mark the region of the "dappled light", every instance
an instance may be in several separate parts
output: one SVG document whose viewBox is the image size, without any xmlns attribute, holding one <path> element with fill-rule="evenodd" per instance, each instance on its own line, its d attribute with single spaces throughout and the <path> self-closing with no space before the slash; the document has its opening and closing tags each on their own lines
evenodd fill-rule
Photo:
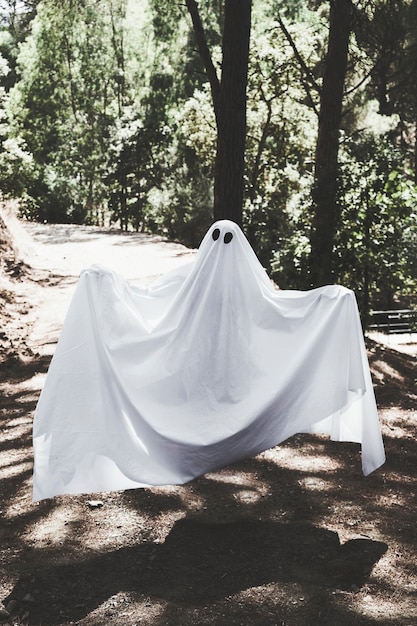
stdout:
<svg viewBox="0 0 417 626">
<path fill-rule="evenodd" d="M 380 409 L 389 406 L 399 407 L 406 409 L 415 410 L 417 406 L 417 344 L 414 344 L 414 350 L 410 350 L 410 354 L 397 351 L 394 347 L 389 347 L 385 345 L 379 344 L 372 340 L 368 339 L 369 355 L 369 359 L 374 382 L 376 397 Z"/>
<path fill-rule="evenodd" d="M 10 489 L 5 514 L 5 535 L 12 544 L 16 522 L 21 527 L 19 545 L 26 546 L 25 571 L 32 571 L 31 577 L 17 574 L 3 599 L 31 615 L 32 623 L 60 624 L 63 619 L 92 625 L 103 619 L 115 624 L 121 619 L 133 624 L 135 615 L 144 615 L 147 624 L 199 622 L 207 615 L 207 603 L 217 607 L 225 624 L 254 609 L 266 625 L 277 615 L 308 625 L 308 617 L 330 615 L 340 624 L 354 624 L 358 616 L 384 624 L 411 610 L 415 574 L 407 568 L 414 546 L 398 546 L 415 527 L 406 527 L 412 515 L 409 508 L 412 476 L 385 468 L 364 480 L 358 466 L 359 451 L 355 443 L 342 448 L 325 438 L 301 435 L 252 459 L 208 474 L 186 485 L 85 496 L 63 497 L 33 505 L 28 501 L 30 457 L 19 462 L 19 439 L 13 439 L 16 459 L 4 467 L 16 485 L 25 484 L 26 500 L 20 501 Z M 402 436 L 386 440 L 389 449 L 398 444 L 416 459 L 415 445 L 407 448 L 407 432 L 414 427 L 411 410 L 408 421 L 402 421 Z M 392 586 L 393 572 L 401 584 L 402 611 L 398 611 L 398 586 Z M 100 594 L 91 596 L 89 582 L 93 577 Z M 387 425 L 400 424 L 401 419 L 388 414 Z M 38 588 L 47 602 L 39 602 Z M 88 501 L 100 503 L 90 508 Z"/>
<path fill-rule="evenodd" d="M 70 0 L 3 0 L 0 6 L 0 623 L 5 626 L 417 626 L 417 0 L 262 0 Z M 208 240 L 223 257 L 195 275 L 195 291 L 182 288 L 205 232 L 217 220 L 233 220 L 251 245 L 228 265 L 241 236 L 234 226 L 214 227 Z M 91 328 L 81 314 L 67 315 L 81 274 L 95 265 L 85 303 L 102 293 L 105 273 L 113 287 L 92 309 Z M 154 290 L 168 301 L 165 330 L 157 306 L 148 318 L 132 303 L 143 298 L 145 309 L 154 309 L 148 287 L 165 274 Z M 72 364 L 62 359 L 56 341 L 71 318 Z M 140 374 L 138 364 L 147 352 L 145 337 L 154 337 L 161 358 L 150 357 Z M 122 345 L 132 360 L 107 365 Z M 45 423 L 54 427 L 39 428 L 41 390 L 45 390 Z M 259 278 L 251 282 L 247 262 L 250 249 Z M 108 325 L 101 335 L 91 333 L 101 315 Z M 283 310 L 268 306 L 276 300 L 289 299 Z M 304 313 L 313 321 L 308 327 L 298 324 Z M 333 437 L 309 434 L 316 426 Z M 339 309 L 337 292 L 350 307 Z M 130 379 L 129 392 L 116 381 Z M 145 394 L 146 376 L 155 393 Z M 63 491 L 78 493 L 41 499 Z M 158 420 L 152 437 L 146 432 Z M 260 293 L 269 294 L 261 307 Z"/>
<path fill-rule="evenodd" d="M 205 474 L 205 478 L 221 485 L 230 485 L 234 487 L 231 490 L 231 496 L 235 502 L 245 505 L 255 504 L 259 499 L 269 495 L 269 486 L 255 474 L 238 471 L 233 472 L 226 468 L 215 473 L 209 473 Z"/>
<path fill-rule="evenodd" d="M 5 358 L 0 371 L 1 408 L 0 473 L 2 495 L 0 537 L 5 547 L 0 556 L 2 602 L 17 624 L 58 626 L 76 622 L 83 626 L 145 624 L 149 626 L 207 624 L 292 624 L 299 626 L 315 624 L 379 626 L 410 626 L 416 618 L 415 597 L 417 586 L 415 523 L 417 464 L 417 441 L 415 357 L 372 342 L 368 346 L 388 462 L 366 478 L 361 473 L 359 444 L 332 442 L 327 437 L 300 434 L 259 455 L 216 470 L 184 485 L 60 497 L 32 504 L 32 418 L 59 330 L 60 310 L 50 311 L 48 322 L 38 325 L 32 308 L 25 333 L 21 324 L 10 322 L 22 314 L 21 291 L 10 302 L 7 321 L 8 338 L 2 338 Z M 47 292 L 71 290 L 73 283 L 64 279 L 24 282 L 33 302 L 44 301 L 38 315 L 48 308 Z M 36 337 L 36 350 L 30 342 Z"/>
<path fill-rule="evenodd" d="M 332 489 L 333 487 L 330 482 L 324 480 L 319 478 L 309 477 L 304 478 L 298 481 L 301 487 L 308 490 L 317 490 L 321 492 Z"/>
<path fill-rule="evenodd" d="M 313 470 L 317 472 L 333 472 L 341 467 L 336 458 L 327 457 L 323 446 L 320 446 L 320 437 L 317 437 L 315 447 L 306 451 L 303 445 L 302 434 L 294 438 L 294 445 L 289 448 L 283 447 L 276 452 L 266 451 L 260 456 L 270 461 L 280 467 L 288 469 L 294 469 L 301 471 L 304 469 L 310 473 Z"/>
<path fill-rule="evenodd" d="M 383 383 L 387 377 L 396 381 L 400 383 L 404 383 L 405 377 L 393 367 L 383 361 L 379 360 L 375 360 L 373 363 L 373 370 L 375 378 L 378 382 Z"/>
<path fill-rule="evenodd" d="M 39 520 L 31 525 L 30 532 L 30 540 L 32 544 L 38 548 L 49 546 L 53 548 L 57 545 L 61 547 L 68 538 L 73 538 L 78 512 L 69 512 L 65 504 L 61 505 L 51 510 Z"/>
<path fill-rule="evenodd" d="M 31 459 L 30 461 L 12 464 L 8 463 L 3 469 L 4 476 L 7 478 L 20 475 L 24 472 L 32 471 L 33 467 L 33 463 Z"/>
<path fill-rule="evenodd" d="M 415 419 L 415 412 L 412 410 L 408 410 L 406 414 L 408 415 L 409 419 L 405 420 L 402 412 L 399 412 L 397 408 L 391 408 L 384 411 L 385 424 L 390 437 L 395 438 L 409 438 L 415 440 L 417 439 L 417 419 Z"/>
</svg>

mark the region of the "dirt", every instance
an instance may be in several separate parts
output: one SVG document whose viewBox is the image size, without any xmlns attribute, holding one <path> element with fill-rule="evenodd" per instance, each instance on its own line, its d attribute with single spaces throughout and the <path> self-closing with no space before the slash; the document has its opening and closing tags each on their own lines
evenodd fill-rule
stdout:
<svg viewBox="0 0 417 626">
<path fill-rule="evenodd" d="M 366 478 L 361 474 L 359 449 L 356 444 L 333 443 L 319 436 L 297 435 L 280 446 L 184 485 L 56 498 L 35 504 L 31 501 L 32 461 L 31 432 L 34 410 L 79 270 L 95 261 L 111 265 L 132 280 L 149 281 L 172 266 L 193 257 L 194 252 L 156 237 L 86 227 L 25 224 L 16 218 L 14 207 L 0 210 L 0 450 L 1 519 L 0 524 L 0 617 L 5 625 L 243 625 L 329 626 L 378 625 L 410 626 L 417 624 L 417 552 L 416 539 L 417 415 L 416 344 L 408 340 L 406 349 L 368 340 L 368 350 L 387 455 L 386 465 Z"/>
</svg>

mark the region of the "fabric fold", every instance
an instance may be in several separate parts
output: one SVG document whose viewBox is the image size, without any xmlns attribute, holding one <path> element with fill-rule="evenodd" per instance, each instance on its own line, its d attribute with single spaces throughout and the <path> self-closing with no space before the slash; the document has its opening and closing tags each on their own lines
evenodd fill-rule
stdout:
<svg viewBox="0 0 417 626">
<path fill-rule="evenodd" d="M 385 462 L 384 449 L 355 296 L 343 286 L 332 285 L 308 291 L 276 291 L 238 225 L 224 219 L 212 225 L 201 244 L 194 262 L 165 275 L 150 287 L 134 286 L 108 268 L 93 266 L 82 273 L 66 317 L 35 415 L 33 435 L 35 464 L 33 499 L 37 500 L 67 493 L 83 493 L 167 484 L 182 484 L 202 474 L 276 445 L 298 432 L 320 432 L 340 441 L 354 441 L 362 445 L 362 468 L 367 475 Z"/>
</svg>

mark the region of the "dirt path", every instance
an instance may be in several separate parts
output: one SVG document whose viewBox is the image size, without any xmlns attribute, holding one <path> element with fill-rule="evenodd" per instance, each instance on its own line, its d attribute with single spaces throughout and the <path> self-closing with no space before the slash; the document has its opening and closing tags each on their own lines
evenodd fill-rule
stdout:
<svg viewBox="0 0 417 626">
<path fill-rule="evenodd" d="M 98 261 L 142 283 L 191 258 L 193 253 L 180 246 L 147 236 L 83 227 L 21 224 L 12 212 L 1 213 L 0 248 L 0 421 L 0 481 L 1 495 L 0 546 L 0 616 L 5 624 L 56 625 L 245 625 L 328 626 L 379 625 L 411 626 L 417 624 L 417 532 L 415 516 L 417 466 L 416 357 L 370 341 L 369 352 L 388 457 L 385 467 L 365 479 L 361 474 L 358 447 L 353 444 L 333 444 L 322 438 L 298 435 L 283 445 L 244 462 L 207 475 L 184 486 L 57 498 L 34 505 L 31 501 L 32 450 L 31 431 L 33 413 L 55 343 L 80 270 Z"/>
<path fill-rule="evenodd" d="M 21 278 L 21 291 L 29 311 L 33 309 L 34 315 L 28 315 L 27 322 L 32 325 L 30 339 L 31 345 L 43 354 L 45 349 L 45 338 L 49 338 L 46 344 L 55 343 L 80 272 L 95 263 L 110 267 L 133 282 L 148 284 L 167 271 L 193 259 L 195 252 L 183 246 L 140 233 L 124 233 L 118 230 L 102 229 L 95 227 L 71 225 L 54 225 L 23 222 L 16 217 L 15 208 L 2 206 L 0 210 L 0 217 L 13 238 L 13 244 L 16 254 L 15 262 L 23 264 L 22 271 L 17 273 L 17 278 Z M 19 281 L 13 287 L 19 292 Z"/>
</svg>

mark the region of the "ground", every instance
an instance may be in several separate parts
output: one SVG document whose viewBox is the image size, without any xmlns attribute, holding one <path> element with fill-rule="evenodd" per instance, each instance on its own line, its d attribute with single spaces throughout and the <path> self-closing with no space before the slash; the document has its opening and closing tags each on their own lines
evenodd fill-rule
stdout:
<svg viewBox="0 0 417 626">
<path fill-rule="evenodd" d="M 157 238 L 87 227 L 21 224 L 12 207 L 0 209 L 0 474 L 1 496 L 0 617 L 5 625 L 174 625 L 314 626 L 390 625 L 409 626 L 417 624 L 417 531 L 416 527 L 417 425 L 416 345 L 406 341 L 403 346 L 366 341 L 387 454 L 387 464 L 366 478 L 361 474 L 360 453 L 357 444 L 333 443 L 319 437 L 298 434 L 284 444 L 245 461 L 204 476 L 186 485 L 54 498 L 33 505 L 31 498 L 32 463 L 31 430 L 34 410 L 79 270 L 93 262 L 107 263 L 133 280 L 149 281 L 172 266 L 193 257 L 193 252 Z"/>
</svg>

